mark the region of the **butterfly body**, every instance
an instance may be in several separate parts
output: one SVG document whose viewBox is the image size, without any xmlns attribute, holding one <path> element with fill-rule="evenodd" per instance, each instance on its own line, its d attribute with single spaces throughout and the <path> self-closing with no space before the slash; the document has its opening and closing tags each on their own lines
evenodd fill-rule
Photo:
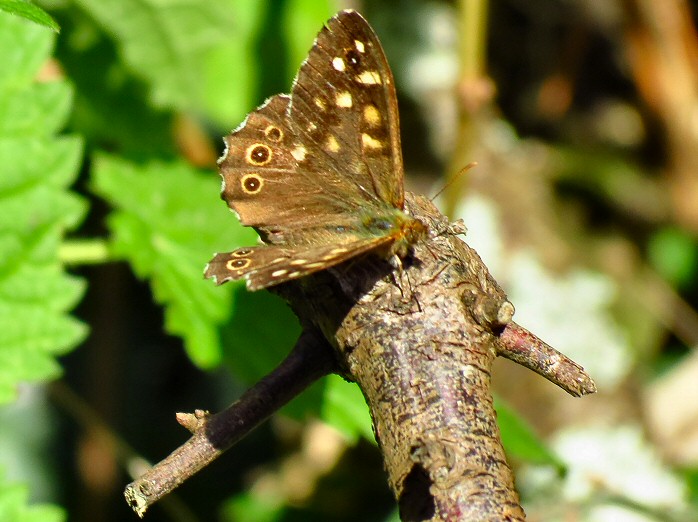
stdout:
<svg viewBox="0 0 698 522">
<path fill-rule="evenodd" d="M 243 225 L 254 227 L 265 244 L 216 255 L 207 267 L 205 275 L 218 283 L 245 278 L 250 291 L 267 287 L 328 268 L 351 258 L 371 252 L 387 257 L 408 255 L 412 244 L 427 235 L 427 226 L 404 211 L 403 171 L 396 95 L 392 75 L 378 39 L 366 21 L 356 12 L 347 10 L 333 17 L 319 34 L 293 85 L 291 95 L 275 95 L 249 115 L 241 125 L 225 138 L 226 150 L 219 163 L 223 184 L 221 196 L 238 216 Z"/>
</svg>

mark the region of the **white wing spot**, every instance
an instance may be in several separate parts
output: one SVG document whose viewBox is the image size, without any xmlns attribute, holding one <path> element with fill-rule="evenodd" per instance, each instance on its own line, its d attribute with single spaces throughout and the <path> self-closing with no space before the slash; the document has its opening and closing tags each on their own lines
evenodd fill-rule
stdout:
<svg viewBox="0 0 698 522">
<path fill-rule="evenodd" d="M 314 263 L 309 263 L 304 266 L 307 268 L 316 268 L 324 266 L 324 263 L 320 262 L 312 262 Z"/>
<path fill-rule="evenodd" d="M 290 278 L 294 278 L 297 277 L 302 274 L 301 273 L 300 271 L 294 271 L 288 274 L 289 279 Z"/>
<path fill-rule="evenodd" d="M 286 269 L 282 269 L 272 272 L 272 277 L 279 277 L 284 275 L 288 273 L 288 270 Z"/>
<path fill-rule="evenodd" d="M 335 102 L 338 107 L 345 108 L 351 108 L 353 104 L 353 100 L 351 94 L 347 91 L 342 91 L 336 95 Z"/>
<path fill-rule="evenodd" d="M 367 85 L 377 85 L 382 83 L 382 80 L 380 76 L 377 71 L 364 71 L 356 77 L 357 81 L 362 84 Z"/>
<path fill-rule="evenodd" d="M 306 259 L 295 259 L 291 261 L 290 260 L 290 264 L 296 266 L 300 265 L 304 265 L 308 262 L 307 261 Z"/>
<path fill-rule="evenodd" d="M 297 146 L 297 147 L 291 150 L 291 155 L 297 160 L 295 161 L 301 162 L 305 159 L 307 151 L 305 147 L 301 146 Z"/>
<path fill-rule="evenodd" d="M 343 59 L 339 57 L 335 57 L 332 61 L 333 68 L 338 71 L 342 72 L 344 71 L 346 67 L 345 63 Z"/>
<path fill-rule="evenodd" d="M 354 43 L 356 48 L 358 52 L 363 53 L 365 52 L 365 46 L 363 42 L 359 40 L 355 40 Z"/>
<path fill-rule="evenodd" d="M 320 110 L 324 111 L 326 110 L 326 106 L 325 102 L 322 98 L 318 97 L 317 97 L 313 100 L 315 104 Z"/>
<path fill-rule="evenodd" d="M 380 149 L 384 146 L 382 142 L 372 137 L 369 134 L 363 133 L 361 134 L 362 144 L 363 149 Z"/>
<path fill-rule="evenodd" d="M 330 254 L 334 255 L 339 254 L 346 252 L 347 252 L 347 249 L 342 247 L 343 248 L 336 248 L 331 250 L 330 253 Z"/>
<path fill-rule="evenodd" d="M 337 140 L 333 135 L 329 135 L 327 139 L 327 141 L 325 145 L 327 151 L 334 153 L 336 153 L 340 150 L 340 146 Z"/>
<path fill-rule="evenodd" d="M 364 107 L 363 114 L 364 120 L 371 126 L 379 126 L 381 123 L 381 117 L 379 112 L 375 105 L 370 104 Z"/>
</svg>

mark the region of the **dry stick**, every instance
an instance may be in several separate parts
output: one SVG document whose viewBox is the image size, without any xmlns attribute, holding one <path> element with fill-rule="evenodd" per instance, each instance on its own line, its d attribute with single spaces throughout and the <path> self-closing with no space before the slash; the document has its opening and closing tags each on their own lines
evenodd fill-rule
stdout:
<svg viewBox="0 0 698 522">
<path fill-rule="evenodd" d="M 323 338 L 312 332 L 305 331 L 301 336 L 289 356 L 273 371 L 258 382 L 227 409 L 213 416 L 198 409 L 194 414 L 177 414 L 177 420 L 194 434 L 189 440 L 138 479 L 128 485 L 124 493 L 129 505 L 141 518 L 149 506 L 172 491 L 190 477 L 209 464 L 285 404 L 319 378 L 332 372 L 336 365 L 332 351 Z"/>
<path fill-rule="evenodd" d="M 499 337 L 501 343 L 498 347 L 498 355 L 513 361 L 537 373 L 558 386 L 570 394 L 577 397 L 597 392 L 595 384 L 581 366 L 553 348 L 524 328 L 514 322 L 510 322 L 505 328 Z"/>
</svg>

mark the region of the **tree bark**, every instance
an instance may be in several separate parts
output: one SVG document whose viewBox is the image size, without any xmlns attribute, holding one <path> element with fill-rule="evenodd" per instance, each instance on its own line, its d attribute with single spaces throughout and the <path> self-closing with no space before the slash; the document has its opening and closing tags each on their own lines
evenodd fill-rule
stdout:
<svg viewBox="0 0 698 522">
<path fill-rule="evenodd" d="M 320 329 L 338 352 L 345 378 L 358 383 L 369 405 L 391 487 L 399 503 L 402 521 L 452 520 L 484 521 L 525 520 L 502 447 L 490 390 L 490 370 L 500 348 L 499 335 L 511 319 L 513 308 L 476 253 L 453 233 L 446 218 L 425 198 L 408 194 L 408 212 L 428 224 L 433 236 L 415 245 L 413 254 L 398 271 L 378 257 L 349 263 L 277 290 L 287 299 L 306 326 Z"/>
</svg>

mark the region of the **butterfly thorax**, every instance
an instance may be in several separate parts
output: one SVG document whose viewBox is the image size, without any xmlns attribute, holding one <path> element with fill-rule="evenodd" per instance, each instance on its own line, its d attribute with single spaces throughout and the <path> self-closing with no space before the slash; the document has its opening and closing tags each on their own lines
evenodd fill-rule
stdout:
<svg viewBox="0 0 698 522">
<path fill-rule="evenodd" d="M 269 245 L 292 247 L 308 245 L 339 245 L 373 239 L 384 239 L 384 242 L 403 243 L 406 245 L 396 250 L 391 249 L 391 253 L 400 253 L 401 257 L 407 254 L 406 247 L 425 236 L 427 228 L 421 221 L 396 208 L 387 206 L 380 212 L 376 212 L 374 208 L 368 209 L 364 212 L 356 212 L 355 219 L 349 220 L 345 219 L 327 223 L 319 223 L 315 226 L 309 225 L 302 227 L 255 227 L 263 242 Z"/>
</svg>

